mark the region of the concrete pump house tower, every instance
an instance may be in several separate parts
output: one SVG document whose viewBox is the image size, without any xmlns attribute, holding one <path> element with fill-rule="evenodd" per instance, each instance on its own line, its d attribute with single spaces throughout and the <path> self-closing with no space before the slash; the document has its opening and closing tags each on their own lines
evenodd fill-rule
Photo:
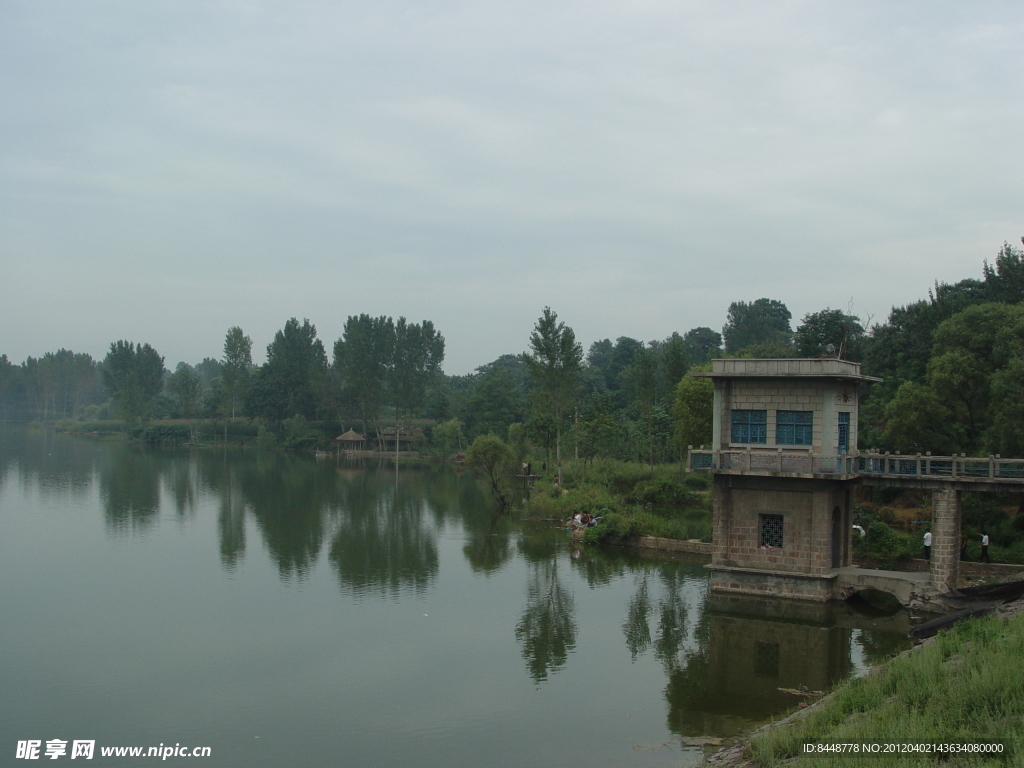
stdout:
<svg viewBox="0 0 1024 768">
<path fill-rule="evenodd" d="M 861 374 L 860 364 L 826 357 L 822 359 L 715 359 L 712 372 L 689 374 L 714 380 L 713 442 L 711 460 L 714 476 L 714 555 L 710 566 L 713 591 L 827 600 L 835 596 L 838 569 L 851 565 L 851 496 L 858 477 L 846 459 L 857 452 L 858 384 L 881 380 Z M 700 453 L 690 458 L 692 468 L 700 469 Z"/>
</svg>

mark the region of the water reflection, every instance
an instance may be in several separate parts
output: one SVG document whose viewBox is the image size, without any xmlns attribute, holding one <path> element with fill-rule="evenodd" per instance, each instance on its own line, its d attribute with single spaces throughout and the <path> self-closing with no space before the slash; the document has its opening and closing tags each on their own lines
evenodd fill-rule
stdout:
<svg viewBox="0 0 1024 768">
<path fill-rule="evenodd" d="M 732 736 L 799 703 L 779 688 L 827 689 L 856 668 L 906 647 L 907 616 L 865 618 L 842 606 L 820 606 L 771 600 L 709 598 L 703 564 L 678 558 L 652 559 L 635 551 L 570 546 L 563 530 L 530 526 L 495 511 L 488 492 L 475 478 L 440 467 L 402 470 L 397 477 L 394 468 L 317 462 L 302 457 L 246 451 L 172 451 L 38 435 L 19 444 L 0 440 L 0 482 L 20 471 L 21 483 L 46 493 L 82 494 L 96 486 L 106 530 L 118 535 L 147 533 L 159 522 L 162 499 L 169 519 L 182 520 L 215 515 L 221 567 L 235 573 L 246 555 L 249 537 L 256 533 L 281 580 L 310 579 L 318 565 L 345 594 L 361 601 L 423 594 L 438 587 L 442 538 L 456 538 L 455 556 L 444 565 L 460 578 L 476 577 L 506 590 L 500 633 L 510 645 L 513 633 L 522 662 L 509 650 L 517 676 L 540 686 L 572 662 L 572 673 L 589 670 L 587 665 L 652 664 L 665 673 L 654 695 L 657 720 L 665 715 L 669 732 L 681 736 Z M 573 654 L 577 646 L 600 647 L 581 635 L 581 627 L 595 626 L 593 613 L 597 610 L 614 655 Z M 587 590 L 602 591 L 593 601 Z"/>
<path fill-rule="evenodd" d="M 91 486 L 96 468 L 96 451 L 86 443 L 66 440 L 46 429 L 28 435 L 22 430 L 0 424 L 0 487 L 13 475 L 11 471 L 18 467 L 21 471 L 19 477 L 23 486 L 30 484 L 44 496 L 69 495 L 73 498 L 81 498 Z"/>
<path fill-rule="evenodd" d="M 561 583 L 558 570 L 558 559 L 531 563 L 527 584 L 527 604 L 515 629 L 515 635 L 532 679 L 537 683 L 545 681 L 549 675 L 565 665 L 570 651 L 575 648 L 578 626 L 574 616 L 574 597 Z"/>
<path fill-rule="evenodd" d="M 149 450 L 125 445 L 113 446 L 100 464 L 98 474 L 100 495 L 103 503 L 106 522 L 109 530 L 119 535 L 144 533 L 157 522 L 160 506 L 160 474 L 157 462 Z"/>
<path fill-rule="evenodd" d="M 304 579 L 318 559 L 324 540 L 323 511 L 338 498 L 334 480 L 321 466 L 300 457 L 276 454 L 257 453 L 253 458 L 247 457 L 240 467 L 239 486 L 244 501 L 262 535 L 264 545 L 276 563 L 282 579 Z"/>
<path fill-rule="evenodd" d="M 670 671 L 666 695 L 669 705 L 668 728 L 683 736 L 710 734 L 725 736 L 736 734 L 796 706 L 801 700 L 781 689 L 801 689 L 825 692 L 853 671 L 852 638 L 855 632 L 868 661 L 874 662 L 907 646 L 908 617 L 905 611 L 882 622 L 867 619 L 842 603 L 817 604 L 776 599 L 711 596 L 700 621 L 707 633 L 684 665 Z"/>
<path fill-rule="evenodd" d="M 338 474 L 343 501 L 336 517 L 329 559 L 346 591 L 358 596 L 373 594 L 396 596 L 406 589 L 422 594 L 435 579 L 440 567 L 434 528 L 423 519 L 427 509 L 423 501 L 423 484 L 428 476 L 416 474 L 409 478 L 409 482 L 395 483 L 387 472 L 358 472 L 342 471 Z"/>
</svg>

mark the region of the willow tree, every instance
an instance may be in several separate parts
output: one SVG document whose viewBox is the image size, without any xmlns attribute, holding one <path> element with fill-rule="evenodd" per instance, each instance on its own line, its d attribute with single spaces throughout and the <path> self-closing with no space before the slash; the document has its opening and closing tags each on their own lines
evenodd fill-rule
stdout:
<svg viewBox="0 0 1024 768">
<path fill-rule="evenodd" d="M 578 382 L 583 356 L 582 348 L 571 328 L 557 320 L 557 314 L 547 306 L 538 320 L 530 337 L 530 351 L 522 358 L 533 381 L 538 409 L 552 417 L 556 432 L 556 461 L 559 485 L 562 485 L 561 451 L 561 431 L 564 420 L 576 402 L 578 391 Z"/>
</svg>

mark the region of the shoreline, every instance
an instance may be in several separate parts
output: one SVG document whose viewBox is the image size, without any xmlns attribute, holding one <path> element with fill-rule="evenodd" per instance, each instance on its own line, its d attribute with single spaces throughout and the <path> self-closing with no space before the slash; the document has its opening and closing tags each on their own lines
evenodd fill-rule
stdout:
<svg viewBox="0 0 1024 768">
<path fill-rule="evenodd" d="M 856 680 L 882 674 L 897 660 L 916 654 L 938 642 L 939 634 L 923 640 L 912 647 L 870 668 L 867 673 L 859 678 L 850 678 L 842 682 L 817 701 L 761 726 L 724 747 L 707 756 L 702 764 L 716 768 L 759 768 L 759 764 L 749 753 L 752 743 L 757 736 L 781 729 L 790 728 L 801 721 L 829 707 L 839 693 Z M 997 620 L 1005 622 L 1013 617 L 1024 613 L 1024 597 L 999 606 L 996 614 Z M 801 765 L 802 755 L 786 759 L 785 765 Z M 934 758 L 921 758 L 930 764 L 934 764 Z"/>
</svg>

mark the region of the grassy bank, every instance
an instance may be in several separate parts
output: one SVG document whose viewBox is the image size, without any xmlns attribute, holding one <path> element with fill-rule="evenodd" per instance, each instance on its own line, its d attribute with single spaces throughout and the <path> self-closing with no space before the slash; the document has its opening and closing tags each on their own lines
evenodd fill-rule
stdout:
<svg viewBox="0 0 1024 768">
<path fill-rule="evenodd" d="M 564 487 L 559 487 L 548 480 L 538 481 L 526 505 L 527 514 L 540 517 L 555 517 L 566 519 L 580 511 L 604 518 L 601 525 L 588 530 L 588 541 L 594 542 L 614 538 L 632 538 L 645 535 L 669 538 L 712 540 L 710 478 L 702 475 L 683 473 L 678 464 L 656 465 L 653 470 L 648 464 L 599 459 L 585 466 L 563 468 Z"/>
<path fill-rule="evenodd" d="M 761 768 L 774 768 L 795 757 L 797 766 L 833 766 L 845 768 L 862 765 L 877 768 L 931 765 L 965 766 L 1020 765 L 1024 757 L 1024 686 L 1020 685 L 1024 664 L 1024 613 L 1008 618 L 994 616 L 966 621 L 939 635 L 932 643 L 888 662 L 867 676 L 841 684 L 832 695 L 803 716 L 753 736 L 749 755 Z M 974 755 L 937 759 L 935 755 L 876 756 L 866 757 L 850 754 L 802 757 L 804 744 L 813 741 L 844 743 L 879 742 L 916 742 L 961 743 L 1002 741 L 1011 757 L 1000 759 Z"/>
</svg>

